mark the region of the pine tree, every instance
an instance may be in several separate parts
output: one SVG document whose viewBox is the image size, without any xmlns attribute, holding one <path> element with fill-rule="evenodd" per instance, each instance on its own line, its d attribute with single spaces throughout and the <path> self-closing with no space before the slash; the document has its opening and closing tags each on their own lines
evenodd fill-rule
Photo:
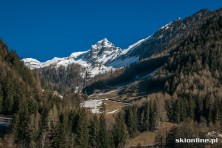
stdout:
<svg viewBox="0 0 222 148">
<path fill-rule="evenodd" d="M 99 138 L 98 140 L 99 136 L 99 121 L 97 117 L 98 116 L 93 116 L 93 118 L 90 122 L 89 135 L 90 136 L 89 141 L 89 147 L 93 148 L 97 148 L 99 144 Z"/>
<path fill-rule="evenodd" d="M 178 99 L 176 100 L 175 101 L 173 105 L 173 121 L 177 123 L 181 122 L 180 121 L 180 108 Z"/>
<path fill-rule="evenodd" d="M 173 127 L 169 132 L 166 138 L 166 147 L 167 147 L 171 148 L 176 147 L 175 138 L 176 140 L 176 133 L 177 129 Z"/>
<path fill-rule="evenodd" d="M 106 115 L 102 114 L 100 115 L 99 126 L 99 147 L 102 148 L 109 148 L 110 146 L 110 139 L 109 134 L 106 127 L 105 116 Z"/>
<path fill-rule="evenodd" d="M 166 106 L 167 116 L 168 117 L 169 121 L 174 122 L 174 115 L 173 117 L 174 110 L 173 106 L 174 104 L 172 100 L 166 100 L 165 102 Z"/>
<path fill-rule="evenodd" d="M 150 126 L 150 121 L 149 123 L 150 119 L 150 110 L 148 102 L 147 102 L 144 107 L 144 119 L 143 123 L 144 127 L 143 129 L 147 131 L 148 131 Z"/>
<path fill-rule="evenodd" d="M 77 139 L 76 143 L 77 143 L 79 147 L 84 148 L 88 148 L 89 144 L 88 145 L 89 139 L 89 132 L 88 125 L 89 127 L 88 123 L 88 119 L 87 114 L 85 110 L 81 110 L 79 114 L 79 116 L 77 126 L 77 137 L 76 141 Z"/>
<path fill-rule="evenodd" d="M 113 128 L 113 135 L 115 146 L 117 148 L 123 147 L 125 144 L 128 137 L 128 133 L 127 128 L 124 121 L 123 117 L 123 113 L 119 113 L 116 117 L 115 120 L 115 124 Z"/>
<path fill-rule="evenodd" d="M 150 126 L 150 130 L 152 130 L 156 129 L 157 123 L 157 109 L 156 102 L 155 101 L 151 101 L 150 111 L 150 115 L 148 116 L 150 116 L 149 121 Z"/>
<path fill-rule="evenodd" d="M 125 117 L 126 125 L 127 125 L 130 136 L 133 137 L 136 133 L 138 129 L 138 125 L 137 112 L 136 106 L 132 106 L 132 108 L 130 105 L 126 111 Z"/>
<path fill-rule="evenodd" d="M 11 114 L 13 110 L 14 100 L 13 96 L 14 97 L 15 90 L 13 89 L 14 87 L 13 88 L 14 84 L 13 86 L 13 80 L 12 80 L 13 78 L 11 74 L 12 73 L 9 73 L 6 78 L 4 84 L 5 82 L 4 86 L 4 90 L 3 92 L 5 97 L 4 98 L 3 106 L 3 110 L 5 114 Z"/>
<path fill-rule="evenodd" d="M 220 112 L 219 105 L 220 101 L 218 99 L 214 101 L 213 115 L 212 113 L 213 117 L 213 122 L 215 123 L 220 120 L 221 113 Z"/>
<path fill-rule="evenodd" d="M 2 113 L 3 109 L 3 93 L 1 83 L 0 85 L 0 113 Z"/>
<path fill-rule="evenodd" d="M 188 102 L 188 116 L 189 118 L 194 119 L 194 118 L 195 113 L 194 115 L 195 108 L 195 103 L 194 99 L 190 96 L 189 95 Z"/>
<path fill-rule="evenodd" d="M 68 148 L 71 147 L 71 129 L 70 125 L 68 121 L 68 117 L 67 114 L 61 114 L 60 116 L 60 120 L 56 127 L 54 132 L 53 134 L 52 147 L 64 148 Z"/>
<path fill-rule="evenodd" d="M 15 120 L 13 120 L 12 126 L 12 130 L 14 133 L 15 137 L 19 140 L 20 144 L 24 146 L 24 147 L 28 147 L 28 146 L 32 139 L 32 133 L 30 129 L 30 114 L 29 114 L 26 100 L 23 100 L 23 98 L 20 104 L 20 108 L 18 112 L 15 116 Z"/>
<path fill-rule="evenodd" d="M 203 108 L 204 104 L 203 106 L 203 101 L 200 100 L 202 99 L 196 98 L 196 102 L 195 113 L 195 121 L 196 119 L 199 123 L 200 122 L 202 113 L 203 113 Z"/>
</svg>

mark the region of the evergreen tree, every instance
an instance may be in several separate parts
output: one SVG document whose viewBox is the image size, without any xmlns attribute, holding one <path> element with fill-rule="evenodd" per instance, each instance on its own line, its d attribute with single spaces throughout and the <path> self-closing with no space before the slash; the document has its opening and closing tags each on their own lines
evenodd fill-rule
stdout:
<svg viewBox="0 0 222 148">
<path fill-rule="evenodd" d="M 194 119 L 195 103 L 194 98 L 192 98 L 191 95 L 188 99 L 188 111 L 187 109 L 188 113 L 188 117 L 192 119 Z"/>
<path fill-rule="evenodd" d="M 144 115 L 142 123 L 143 122 L 142 126 L 143 124 L 143 127 L 142 129 L 145 131 L 149 131 L 150 127 L 150 108 L 148 102 L 146 102 L 144 108 L 144 112 L 143 116 Z"/>
<path fill-rule="evenodd" d="M 76 142 L 79 147 L 84 148 L 88 148 L 89 144 L 88 145 L 89 139 L 89 132 L 88 125 L 89 127 L 88 123 L 88 119 L 87 114 L 85 110 L 80 110 L 78 121 L 76 131 L 77 129 L 77 137 Z"/>
<path fill-rule="evenodd" d="M 128 137 L 128 133 L 127 128 L 124 121 L 123 116 L 123 115 L 124 114 L 120 113 L 116 116 L 115 121 L 115 123 L 113 129 L 113 135 L 115 146 L 117 148 L 123 147 L 125 144 Z"/>
<path fill-rule="evenodd" d="M 0 85 L 0 113 L 2 113 L 3 109 L 3 93 L 1 83 Z"/>
<path fill-rule="evenodd" d="M 151 101 L 150 113 L 149 117 L 150 115 L 149 122 L 150 126 L 150 130 L 152 130 L 156 129 L 157 123 L 157 109 L 156 102 L 155 101 Z"/>
<path fill-rule="evenodd" d="M 67 114 L 61 114 L 60 116 L 60 120 L 56 127 L 54 132 L 53 135 L 52 147 L 64 148 L 68 148 L 71 147 L 71 142 L 72 144 L 71 139 L 72 141 L 71 134 L 71 128 L 69 123 Z"/>
<path fill-rule="evenodd" d="M 12 124 L 12 128 L 14 132 L 15 137 L 19 140 L 19 143 L 25 147 L 28 147 L 32 139 L 32 133 L 30 129 L 30 114 L 29 114 L 27 105 L 26 100 L 22 100 L 22 102 L 20 104 L 20 108 L 17 114 L 16 114 Z"/>
<path fill-rule="evenodd" d="M 93 116 L 93 118 L 90 122 L 89 135 L 90 136 L 89 141 L 89 147 L 93 148 L 97 148 L 99 144 L 99 138 L 98 140 L 99 136 L 99 121 L 97 117 L 98 116 Z"/>
<path fill-rule="evenodd" d="M 127 125 L 130 136 L 133 137 L 136 133 L 138 129 L 138 124 L 137 111 L 136 106 L 131 106 L 126 110 L 125 117 L 126 125 Z"/>
<path fill-rule="evenodd" d="M 3 105 L 3 110 L 5 114 L 11 114 L 13 110 L 14 100 L 13 96 L 14 97 L 15 90 L 13 89 L 14 87 L 13 82 L 12 78 L 13 80 L 13 75 L 12 77 L 11 73 L 9 73 L 6 78 L 5 80 L 4 89 L 4 97 L 5 95 Z"/>
<path fill-rule="evenodd" d="M 221 114 L 219 106 L 220 102 L 218 99 L 214 101 L 214 105 L 212 106 L 214 106 L 213 110 L 212 114 L 213 112 L 212 117 L 213 115 L 213 122 L 215 123 L 220 120 Z"/>
<path fill-rule="evenodd" d="M 106 127 L 105 116 L 106 115 L 102 114 L 100 115 L 99 124 L 99 146 L 97 147 L 104 148 L 109 148 L 110 146 L 110 139 L 109 134 Z"/>
<path fill-rule="evenodd" d="M 180 118 L 180 113 L 181 115 L 180 110 L 179 100 L 178 99 L 176 100 L 175 101 L 173 105 L 173 121 L 177 123 L 179 123 L 181 121 Z"/>
<path fill-rule="evenodd" d="M 166 140 L 166 147 L 168 148 L 172 148 L 176 147 L 175 138 L 176 140 L 176 133 L 177 129 L 173 127 L 169 132 L 167 135 Z"/>
</svg>

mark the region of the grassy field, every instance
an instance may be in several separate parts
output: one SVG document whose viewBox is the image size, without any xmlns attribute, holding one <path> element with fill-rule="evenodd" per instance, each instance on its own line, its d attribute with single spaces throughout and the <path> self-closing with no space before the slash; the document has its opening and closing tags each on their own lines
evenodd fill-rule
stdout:
<svg viewBox="0 0 222 148">
<path fill-rule="evenodd" d="M 155 137 L 161 133 L 161 134 L 165 135 L 173 126 L 177 126 L 178 125 L 168 122 L 164 122 L 160 123 L 160 126 L 158 130 L 151 132 L 146 131 L 146 132 L 141 133 L 135 137 L 130 139 L 127 143 L 125 147 L 127 148 L 133 146 L 137 146 L 139 143 L 142 147 L 144 145 L 148 146 L 146 145 L 154 145 L 155 143 Z"/>
<path fill-rule="evenodd" d="M 117 111 L 118 109 L 118 111 L 124 106 L 126 105 L 120 102 L 116 102 L 108 100 L 104 100 L 103 102 L 104 102 L 106 107 L 106 111 L 109 115 L 110 112 Z"/>
<path fill-rule="evenodd" d="M 115 120 L 115 115 L 121 110 L 124 105 L 125 107 L 125 104 L 118 102 L 116 102 L 108 100 L 103 100 L 104 104 L 105 102 L 106 110 L 106 117 L 105 115 L 107 126 L 108 128 L 112 128 L 113 125 Z"/>
<path fill-rule="evenodd" d="M 129 140 L 126 146 L 126 147 L 135 146 L 139 144 L 140 142 L 140 145 L 151 145 L 155 143 L 155 137 L 156 133 L 154 132 L 144 132 L 135 137 Z"/>
<path fill-rule="evenodd" d="M 114 98 L 118 96 L 118 91 L 116 90 L 114 91 L 110 91 L 106 93 L 99 92 L 95 93 L 88 98 L 92 99 L 109 99 Z"/>
</svg>

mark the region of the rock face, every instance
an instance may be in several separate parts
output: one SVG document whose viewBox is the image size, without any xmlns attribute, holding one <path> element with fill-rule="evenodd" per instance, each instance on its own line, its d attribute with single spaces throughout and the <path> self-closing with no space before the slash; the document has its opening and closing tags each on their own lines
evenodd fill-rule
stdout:
<svg viewBox="0 0 222 148">
<path fill-rule="evenodd" d="M 117 47 L 113 44 L 113 43 L 109 42 L 106 38 L 102 40 L 97 42 L 94 46 L 93 44 L 91 50 L 84 55 L 84 59 L 85 59 L 89 62 L 93 63 L 94 64 L 101 64 L 106 65 L 106 63 L 110 62 L 116 58 L 122 51 L 123 50 Z"/>
</svg>

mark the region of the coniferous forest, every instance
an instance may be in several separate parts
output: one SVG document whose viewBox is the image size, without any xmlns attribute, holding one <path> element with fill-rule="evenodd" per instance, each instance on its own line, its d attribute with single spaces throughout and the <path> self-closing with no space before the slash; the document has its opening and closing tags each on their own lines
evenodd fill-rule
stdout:
<svg viewBox="0 0 222 148">
<path fill-rule="evenodd" d="M 41 76 L 39 72 L 32 71 L 26 67 L 14 50 L 9 50 L 3 40 L 0 41 L 0 114 L 4 117 L 11 118 L 10 126 L 0 126 L 1 147 L 36 148 L 70 148 L 74 147 L 81 148 L 121 148 L 126 146 L 135 137 L 144 132 L 156 132 L 154 147 L 205 147 L 210 145 L 200 143 L 186 144 L 175 143 L 175 138 L 208 138 L 205 133 L 212 131 L 221 132 L 222 126 L 222 9 L 214 11 L 214 14 L 196 29 L 190 31 L 186 38 L 172 46 L 168 55 L 151 59 L 145 58 L 136 63 L 115 72 L 98 76 L 85 87 L 83 93 L 71 91 L 62 91 L 63 89 L 71 87 L 72 83 L 79 83 L 74 86 L 80 85 L 80 78 L 75 77 L 71 83 L 67 83 L 66 87 L 59 88 L 60 85 L 56 85 L 56 90 L 67 93 L 62 98 L 58 95 L 54 93 L 55 86 L 51 86 L 52 81 L 62 83 L 67 78 L 51 74 L 51 76 L 46 80 L 47 74 L 53 71 L 44 69 Z M 144 100 L 140 100 L 122 108 L 118 113 L 114 114 L 112 125 L 107 118 L 105 106 L 101 108 L 101 114 L 94 114 L 85 108 L 81 108 L 81 102 L 87 100 L 90 94 L 97 90 L 110 86 L 114 87 L 116 84 L 133 81 L 136 75 L 145 73 L 156 69 L 159 68 L 158 72 L 148 79 L 144 80 L 142 87 L 149 92 Z M 72 74 L 81 69 L 77 64 L 69 67 L 70 71 L 67 75 L 72 76 Z M 173 126 L 164 132 L 161 132 L 161 124 L 166 122 L 173 124 Z M 222 143 L 216 143 L 211 147 L 222 147 Z M 134 147 L 141 147 L 139 143 Z M 63 72 L 58 72 L 60 76 Z"/>
</svg>

